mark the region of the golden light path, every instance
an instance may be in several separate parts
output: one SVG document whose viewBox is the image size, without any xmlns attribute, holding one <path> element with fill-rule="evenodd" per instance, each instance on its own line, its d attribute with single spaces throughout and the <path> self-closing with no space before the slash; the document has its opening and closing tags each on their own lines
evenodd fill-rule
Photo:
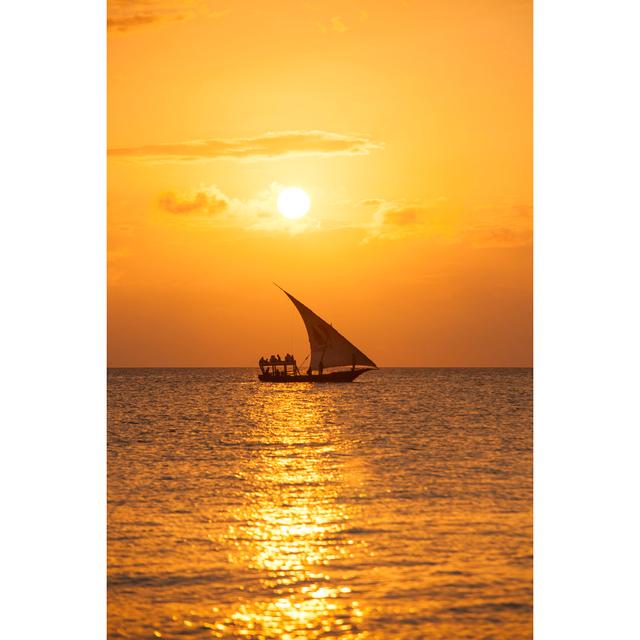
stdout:
<svg viewBox="0 0 640 640">
<path fill-rule="evenodd" d="M 332 578 L 330 564 L 352 557 L 355 542 L 348 536 L 350 507 L 337 501 L 337 488 L 344 480 L 334 443 L 330 442 L 320 413 L 315 408 L 311 397 L 309 402 L 289 401 L 290 392 L 278 392 L 268 388 L 256 410 L 257 440 L 260 444 L 254 465 L 253 488 L 245 503 L 235 514 L 238 525 L 229 526 L 228 541 L 233 547 L 229 559 L 232 563 L 250 567 L 259 575 L 263 586 L 272 596 L 243 603 L 218 627 L 219 637 L 244 636 L 290 640 L 297 638 L 313 639 L 330 635 L 353 639 L 364 637 L 361 627 L 365 612 L 359 602 L 351 596 L 351 586 Z"/>
<path fill-rule="evenodd" d="M 532 634 L 531 455 L 531 376 L 515 373 L 465 373 L 486 384 L 475 384 L 466 404 L 475 408 L 462 418 L 458 415 L 459 397 L 451 394 L 459 374 L 428 373 L 430 381 L 446 376 L 429 401 L 416 400 L 414 385 L 377 391 L 375 385 L 263 385 L 237 378 L 236 388 L 211 382 L 212 370 L 185 374 L 170 372 L 148 374 L 162 379 L 153 392 L 141 391 L 141 373 L 117 373 L 120 387 L 113 383 L 110 408 L 109 639 L 135 638 L 253 640 L 319 640 L 327 637 L 354 640 L 485 638 L 525 640 Z"/>
</svg>

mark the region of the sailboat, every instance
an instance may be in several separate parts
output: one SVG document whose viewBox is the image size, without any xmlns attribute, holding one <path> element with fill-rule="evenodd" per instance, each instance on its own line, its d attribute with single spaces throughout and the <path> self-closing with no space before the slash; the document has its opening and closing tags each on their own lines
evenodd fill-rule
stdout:
<svg viewBox="0 0 640 640">
<path fill-rule="evenodd" d="M 276 285 L 287 295 L 300 314 L 307 330 L 310 347 L 309 365 L 305 372 L 301 372 L 293 355 L 288 354 L 283 358 L 273 355 L 269 358 L 260 358 L 259 363 L 260 368 L 259 381 L 267 382 L 351 382 L 367 371 L 378 368 L 375 363 L 327 322 L 285 290 Z"/>
</svg>

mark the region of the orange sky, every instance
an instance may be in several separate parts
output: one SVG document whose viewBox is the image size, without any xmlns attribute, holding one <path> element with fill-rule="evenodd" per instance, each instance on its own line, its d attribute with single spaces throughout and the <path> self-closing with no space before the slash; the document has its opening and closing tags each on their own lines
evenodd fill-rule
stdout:
<svg viewBox="0 0 640 640">
<path fill-rule="evenodd" d="M 252 366 L 263 353 L 293 351 L 301 361 L 308 352 L 305 329 L 293 306 L 271 282 L 276 281 L 336 327 L 381 366 L 531 366 L 532 354 L 532 12 L 530 1 L 458 0 L 367 2 L 117 0 L 109 3 L 108 72 L 108 357 L 109 366 Z M 296 185 L 310 193 L 310 213 L 299 221 L 286 220 L 277 211 L 274 202 L 282 185 Z"/>
</svg>

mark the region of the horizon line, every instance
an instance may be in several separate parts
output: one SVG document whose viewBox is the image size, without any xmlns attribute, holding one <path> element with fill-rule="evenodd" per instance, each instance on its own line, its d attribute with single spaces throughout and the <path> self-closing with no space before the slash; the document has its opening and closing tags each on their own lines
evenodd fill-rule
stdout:
<svg viewBox="0 0 640 640">
<path fill-rule="evenodd" d="M 391 366 L 380 366 L 376 369 L 478 369 L 534 369 L 533 365 L 443 365 L 439 366 L 435 365 L 393 365 Z M 255 365 L 232 365 L 228 366 L 216 365 L 181 366 L 171 365 L 172 366 L 160 365 L 147 366 L 139 365 L 132 365 L 121 366 L 113 365 L 107 365 L 107 370 L 112 369 L 251 369 L 260 369 Z"/>
</svg>

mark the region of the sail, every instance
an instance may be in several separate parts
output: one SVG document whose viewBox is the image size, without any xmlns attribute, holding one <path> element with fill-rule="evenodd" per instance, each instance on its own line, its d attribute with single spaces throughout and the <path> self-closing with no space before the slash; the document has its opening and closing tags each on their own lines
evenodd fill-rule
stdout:
<svg viewBox="0 0 640 640">
<path fill-rule="evenodd" d="M 323 368 L 358 365 L 376 367 L 375 363 L 337 331 L 332 326 L 287 292 L 283 290 L 296 307 L 302 317 L 308 334 L 311 352 L 310 366 L 312 370 L 319 370 L 321 362 Z"/>
</svg>

